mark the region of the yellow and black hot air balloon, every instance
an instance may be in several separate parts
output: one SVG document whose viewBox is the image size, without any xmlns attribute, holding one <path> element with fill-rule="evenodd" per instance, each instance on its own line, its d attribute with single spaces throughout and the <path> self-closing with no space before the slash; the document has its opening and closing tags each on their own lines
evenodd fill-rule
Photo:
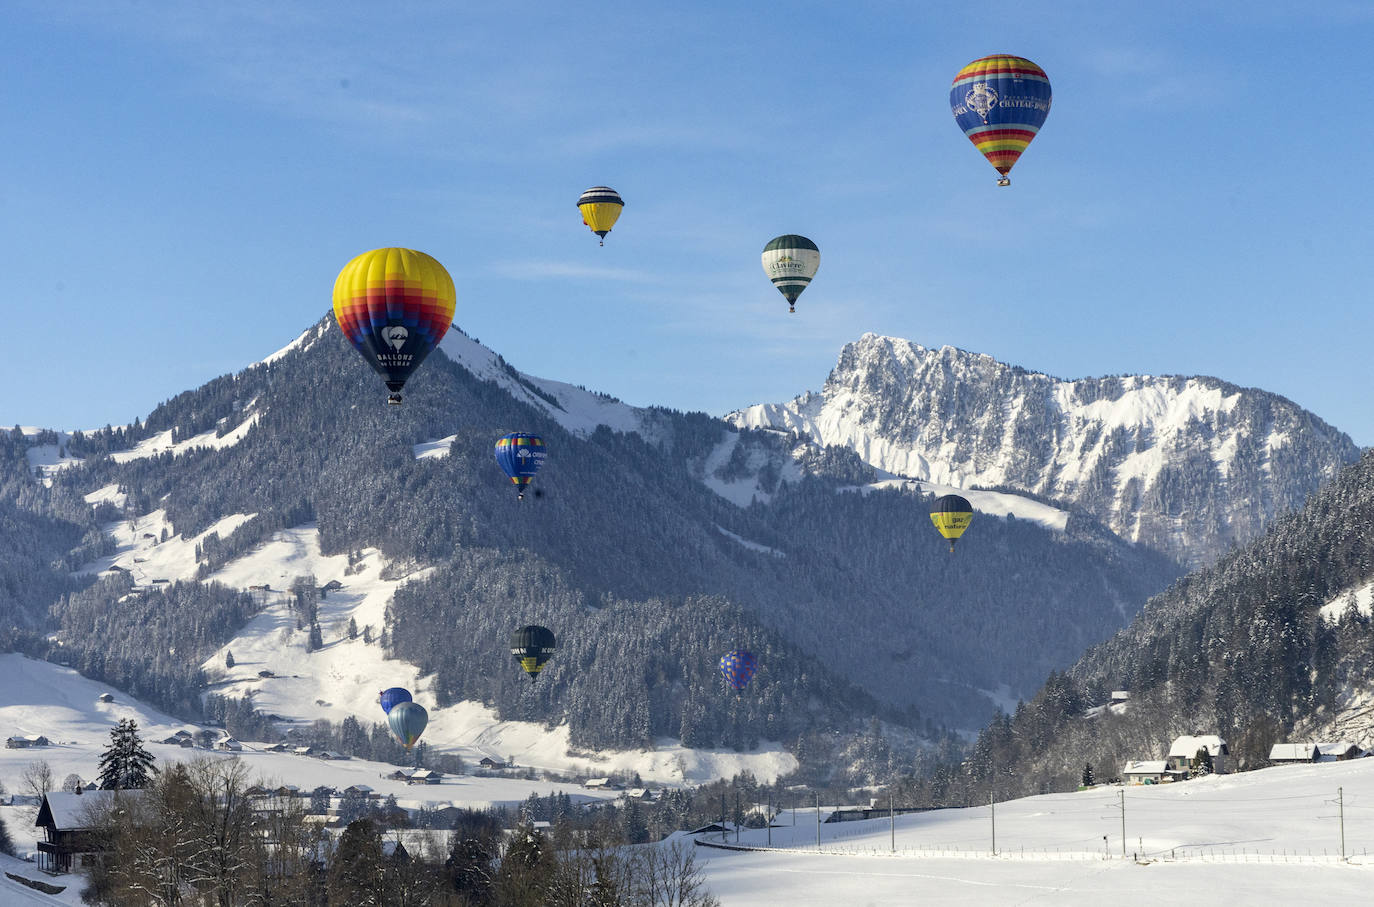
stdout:
<svg viewBox="0 0 1374 907">
<path fill-rule="evenodd" d="M 516 661 L 530 677 L 532 682 L 536 681 L 546 662 L 552 657 L 556 650 L 556 639 L 554 633 L 546 627 L 535 625 L 530 625 L 519 628 L 513 632 L 511 639 L 511 652 Z"/>
<path fill-rule="evenodd" d="M 586 225 L 601 238 L 600 245 L 604 246 L 604 238 L 613 228 L 624 206 L 624 201 L 616 191 L 606 186 L 595 186 L 584 191 L 579 198 L 577 204 Z"/>
<path fill-rule="evenodd" d="M 949 541 L 950 553 L 954 551 L 955 543 L 969 526 L 973 515 L 973 508 L 968 500 L 958 495 L 946 495 L 937 499 L 930 515 L 933 523 L 942 536 Z"/>
</svg>

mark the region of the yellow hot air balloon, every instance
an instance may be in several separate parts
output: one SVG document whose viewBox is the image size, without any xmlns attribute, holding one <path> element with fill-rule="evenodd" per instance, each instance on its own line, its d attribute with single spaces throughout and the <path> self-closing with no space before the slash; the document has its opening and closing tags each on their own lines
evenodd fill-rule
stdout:
<svg viewBox="0 0 1374 907">
<path fill-rule="evenodd" d="M 973 515 L 973 508 L 967 499 L 957 495 L 946 495 L 937 499 L 930 515 L 933 523 L 942 536 L 949 541 L 951 554 L 953 552 L 955 543 L 969 526 Z"/>
<path fill-rule="evenodd" d="M 588 189 L 582 193 L 577 203 L 585 224 L 602 239 L 600 244 L 604 246 L 604 237 L 611 231 L 625 204 L 617 191 L 605 186 L 597 186 Z"/>
</svg>

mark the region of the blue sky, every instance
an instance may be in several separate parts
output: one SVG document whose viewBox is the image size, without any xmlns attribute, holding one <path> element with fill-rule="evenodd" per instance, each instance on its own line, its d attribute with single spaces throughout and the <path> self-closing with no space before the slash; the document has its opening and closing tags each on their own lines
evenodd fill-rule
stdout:
<svg viewBox="0 0 1374 907">
<path fill-rule="evenodd" d="M 130 421 L 174 394 L 265 357 L 327 311 L 335 274 L 356 253 L 387 244 L 424 249 L 449 267 L 458 289 L 457 324 L 521 369 L 645 404 L 719 412 L 820 388 L 842 345 L 867 331 L 967 349 L 1064 378 L 1129 373 L 1207 374 L 1286 395 L 1367 445 L 1374 444 L 1371 206 L 1367 60 L 1374 41 L 1374 8 L 1366 3 L 917 3 L 657 4 L 49 2 L 11 0 L 0 42 L 6 65 L 0 84 L 0 235 L 10 260 L 0 302 L 15 335 L 4 359 L 0 421 L 71 429 Z M 994 51 L 1029 56 L 1050 74 L 1055 107 L 1006 188 L 954 124 L 946 98 L 955 71 Z M 809 235 L 822 248 L 821 270 L 791 316 L 758 264 L 763 244 L 787 231 Z M 580 223 L 575 198 L 596 183 L 616 187 L 628 204 L 604 249 Z"/>
</svg>

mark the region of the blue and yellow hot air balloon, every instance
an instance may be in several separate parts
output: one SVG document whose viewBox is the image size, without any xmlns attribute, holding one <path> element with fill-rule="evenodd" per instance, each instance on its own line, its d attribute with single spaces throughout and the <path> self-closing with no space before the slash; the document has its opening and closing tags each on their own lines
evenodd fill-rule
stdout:
<svg viewBox="0 0 1374 907">
<path fill-rule="evenodd" d="M 408 751 L 413 747 L 427 726 L 428 718 L 427 711 L 417 703 L 411 701 L 395 704 L 388 713 L 388 724 L 395 738 Z"/>
<path fill-rule="evenodd" d="M 539 436 L 527 433 L 511 433 L 497 440 L 495 447 L 495 457 L 498 464 L 516 486 L 518 491 L 518 500 L 523 500 L 525 490 L 546 459 L 547 454 L 544 442 Z"/>
<path fill-rule="evenodd" d="M 340 330 L 371 367 L 381 374 L 390 393 L 388 404 L 401 404 L 401 390 L 412 373 L 439 343 L 452 323 L 455 307 L 455 292 L 452 278 L 439 262 L 423 252 L 402 248 L 379 248 L 355 257 L 340 271 L 333 289 L 333 308 Z"/>
<path fill-rule="evenodd" d="M 397 705 L 403 702 L 408 702 L 412 701 L 412 696 L 410 692 L 404 688 L 394 687 L 379 692 L 379 703 L 385 714 L 389 714 L 392 709 Z"/>
<path fill-rule="evenodd" d="M 746 687 L 754 675 L 758 666 L 755 656 L 750 651 L 737 649 L 727 653 L 721 657 L 719 664 L 721 672 L 726 682 L 738 693 Z"/>
<path fill-rule="evenodd" d="M 624 201 L 616 191 L 606 186 L 595 186 L 584 191 L 578 199 L 577 205 L 582 215 L 584 224 L 601 239 L 600 245 L 604 246 L 604 238 L 612 229 L 619 217 L 624 206 Z"/>
<path fill-rule="evenodd" d="M 1001 175 L 997 185 L 1009 186 L 1009 172 L 1043 125 L 1051 107 L 1051 86 L 1045 72 L 1030 60 L 1017 56 L 998 54 L 978 59 L 963 67 L 954 78 L 950 94 L 950 105 L 956 121 L 967 137 Z"/>
<path fill-rule="evenodd" d="M 960 496 L 951 494 L 943 496 L 937 499 L 930 515 L 933 523 L 942 536 L 949 541 L 950 553 L 954 551 L 955 543 L 969 526 L 973 515 L 973 508 L 968 500 Z"/>
</svg>

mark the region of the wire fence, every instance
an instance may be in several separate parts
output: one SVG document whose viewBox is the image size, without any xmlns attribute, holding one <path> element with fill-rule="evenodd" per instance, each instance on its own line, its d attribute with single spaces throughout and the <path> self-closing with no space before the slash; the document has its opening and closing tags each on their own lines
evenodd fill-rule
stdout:
<svg viewBox="0 0 1374 907">
<path fill-rule="evenodd" d="M 1110 853 L 1100 850 L 1019 847 L 994 853 L 989 850 L 972 850 L 940 845 L 904 845 L 896 848 L 857 844 L 845 845 L 827 841 L 819 849 L 815 845 L 763 846 L 715 841 L 696 839 L 697 846 L 730 851 L 782 853 L 798 855 L 851 856 L 976 860 L 1081 861 L 1223 863 L 1359 865 L 1372 865 L 1366 850 L 1342 857 L 1337 853 L 1307 849 L 1274 849 L 1183 846 L 1147 853 Z"/>
</svg>

